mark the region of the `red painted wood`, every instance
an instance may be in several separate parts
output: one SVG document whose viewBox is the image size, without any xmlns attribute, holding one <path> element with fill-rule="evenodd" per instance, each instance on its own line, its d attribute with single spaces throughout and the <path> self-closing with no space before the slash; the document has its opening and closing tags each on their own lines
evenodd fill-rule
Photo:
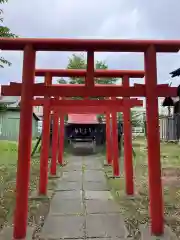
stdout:
<svg viewBox="0 0 180 240">
<path fill-rule="evenodd" d="M 157 52 L 178 52 L 180 48 L 180 40 L 143 40 L 121 39 L 71 39 L 67 38 L 55 39 L 51 39 L 43 38 L 39 39 L 35 38 L 18 38 L 14 39 L 8 38 L 1 38 L 0 45 L 0 49 L 5 50 L 23 50 L 27 44 L 32 44 L 34 48 L 38 51 L 86 51 L 91 50 L 99 52 L 145 52 L 150 45 L 154 45 Z"/>
<path fill-rule="evenodd" d="M 49 155 L 50 137 L 50 119 L 51 121 L 50 115 L 50 111 L 51 111 L 49 103 L 49 97 L 45 96 L 45 100 L 47 100 L 44 105 L 43 112 L 43 117 L 42 136 L 41 146 L 40 165 L 40 170 L 39 189 L 39 194 L 42 195 L 46 195 L 47 193 L 48 175 L 48 161 Z M 47 73 L 45 79 L 45 84 L 47 85 L 51 85 L 52 83 L 52 79 L 51 75 Z"/>
<path fill-rule="evenodd" d="M 111 134 L 110 119 L 110 114 L 108 111 L 106 114 L 106 154 L 107 164 L 112 164 L 112 147 Z"/>
<path fill-rule="evenodd" d="M 132 136 L 131 117 L 131 110 L 128 106 L 128 104 L 129 98 L 124 98 L 125 102 L 124 100 L 123 116 L 124 122 L 123 120 L 124 139 L 124 159 L 125 177 L 125 182 L 126 194 L 129 195 L 133 195 L 134 193 L 133 173 L 133 168 L 132 149 Z M 124 76 L 122 80 L 122 85 L 128 87 L 129 85 L 129 78 L 128 76 Z"/>
<path fill-rule="evenodd" d="M 59 129 L 59 113 L 58 109 L 55 109 L 53 112 L 53 124 L 52 141 L 52 157 L 51 161 L 50 170 L 51 175 L 56 175 L 57 158 L 58 150 L 58 145 Z"/>
<path fill-rule="evenodd" d="M 88 106 L 97 107 L 113 107 L 118 106 L 116 107 L 123 106 L 123 105 L 125 101 L 123 99 L 105 100 L 60 100 L 54 99 L 46 100 L 42 98 L 37 98 L 31 103 L 34 105 L 43 105 L 45 101 L 49 101 L 51 106 L 67 107 L 72 107 L 77 108 L 82 106 L 83 107 L 90 107 Z M 132 98 L 127 100 L 126 101 L 126 102 L 129 106 L 134 105 L 140 105 L 144 102 L 143 101 L 136 98 Z"/>
<path fill-rule="evenodd" d="M 36 69 L 35 73 L 37 77 L 38 76 L 45 76 L 45 75 L 47 72 L 52 75 L 50 76 L 57 77 L 86 77 L 87 73 L 87 70 L 85 69 Z M 127 75 L 131 78 L 143 78 L 145 74 L 144 71 L 138 70 L 102 70 L 100 69 L 96 70 L 95 68 L 94 72 L 93 77 L 98 78 L 109 77 L 114 78 L 112 77 L 117 78 L 115 77 L 121 78 L 125 75 Z"/>
<path fill-rule="evenodd" d="M 132 97 L 145 97 L 146 95 L 145 86 L 136 86 L 127 88 L 125 87 L 120 87 L 116 85 L 107 86 L 103 86 L 99 84 L 96 84 L 94 88 L 88 88 L 79 84 L 78 83 L 78 87 L 75 83 L 74 86 L 67 84 L 68 85 L 58 86 L 48 86 L 34 85 L 33 88 L 33 95 L 36 96 L 42 96 L 46 95 L 51 96 L 60 96 L 65 97 L 80 96 L 84 97 L 89 96 L 95 97 L 98 96 L 104 96 L 109 97 L 113 96 Z M 169 87 L 158 85 L 157 86 L 154 90 L 157 96 L 162 97 L 168 96 L 175 97 L 177 94 L 177 87 Z M 21 87 L 20 85 L 14 86 L 2 85 L 1 88 L 1 94 L 4 96 L 20 96 L 21 92 Z"/>
<path fill-rule="evenodd" d="M 94 82 L 94 51 L 90 50 L 92 51 L 88 51 L 87 54 L 87 71 L 86 75 L 85 82 L 86 87 L 90 88 L 94 87 L 95 83 Z M 88 97 L 88 96 L 89 95 L 85 96 Z"/>
<path fill-rule="evenodd" d="M 60 118 L 60 124 L 59 139 L 59 150 L 58 159 L 58 163 L 61 165 L 63 165 L 63 161 L 64 145 L 64 136 L 65 132 L 64 127 L 64 114 L 62 113 L 59 114 Z"/>
<path fill-rule="evenodd" d="M 23 69 L 23 73 L 22 80 L 23 78 L 21 97 L 21 101 L 20 124 L 19 138 L 18 151 L 17 173 L 16 186 L 16 202 L 14 220 L 14 234 L 13 232 L 14 239 L 24 239 L 26 236 L 27 223 L 28 211 L 28 197 L 29 185 L 30 165 L 31 155 L 32 133 L 32 120 L 33 110 L 31 102 L 32 100 L 32 91 L 33 91 L 32 87 L 34 82 L 35 60 L 35 53 L 31 45 L 27 45 L 24 50 Z"/>
<path fill-rule="evenodd" d="M 29 173 L 31 126 L 30 125 L 32 114 L 32 105 L 30 93 L 34 96 L 80 96 L 84 97 L 91 96 L 99 96 L 112 97 L 121 96 L 125 97 L 136 96 L 143 96 L 147 97 L 146 106 L 147 110 L 148 150 L 149 181 L 150 195 L 150 212 L 152 223 L 151 227 L 152 233 L 158 235 L 163 232 L 163 210 L 162 197 L 161 174 L 159 140 L 158 111 L 158 104 L 157 97 L 163 97 L 167 96 L 176 97 L 177 88 L 172 88 L 164 86 L 157 86 L 156 61 L 156 52 L 178 52 L 180 48 L 180 40 L 104 40 L 98 39 L 94 40 L 74 39 L 20 39 L 1 38 L 0 45 L 0 49 L 5 50 L 26 50 L 25 53 L 23 73 L 22 102 L 21 123 L 20 122 L 21 129 L 20 133 L 19 148 L 17 186 L 17 197 L 15 219 L 14 235 L 19 238 L 25 238 L 25 234 L 26 228 L 25 223 L 27 215 L 27 185 Z M 49 51 L 53 50 L 64 51 L 75 51 L 120 52 L 145 52 L 146 86 L 137 86 L 128 88 L 115 86 L 95 86 L 94 88 L 82 86 L 56 86 L 48 87 L 37 85 L 33 87 L 33 93 L 31 90 L 32 78 L 34 78 L 34 54 L 29 50 L 28 54 L 28 46 L 32 45 L 36 51 Z M 21 86 L 2 86 L 2 94 L 9 96 L 21 96 Z M 23 164 L 22 160 L 27 159 Z"/>
<path fill-rule="evenodd" d="M 148 156 L 148 162 L 149 184 L 149 192 L 150 206 L 151 226 L 151 230 L 152 234 L 159 235 L 163 233 L 164 229 L 163 208 L 162 191 L 161 174 L 160 151 L 159 123 L 158 104 L 158 99 L 155 91 L 157 83 L 156 60 L 156 54 L 154 46 L 150 46 L 145 54 L 145 58 L 146 84 L 146 96 L 147 94 L 146 103 L 147 129 L 147 134 Z"/>
<path fill-rule="evenodd" d="M 119 166 L 119 160 L 118 151 L 119 153 L 118 144 L 118 132 L 117 117 L 117 113 L 114 111 L 111 112 L 112 118 L 112 142 L 113 158 L 113 173 L 114 177 L 118 177 L 120 175 Z"/>
</svg>

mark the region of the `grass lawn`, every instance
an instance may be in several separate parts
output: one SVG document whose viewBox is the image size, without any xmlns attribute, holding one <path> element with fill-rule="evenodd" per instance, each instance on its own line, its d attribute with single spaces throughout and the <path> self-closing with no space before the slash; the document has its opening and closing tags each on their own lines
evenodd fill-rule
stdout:
<svg viewBox="0 0 180 240">
<path fill-rule="evenodd" d="M 17 143 L 15 142 L 4 141 L 0 141 L 0 229 L 5 225 L 11 225 L 13 222 L 13 215 L 15 204 L 16 180 L 16 175 L 17 153 Z M 45 198 L 46 199 L 33 200 L 29 200 L 29 212 L 28 225 L 37 225 L 39 222 L 39 218 L 46 214 L 49 208 L 49 200 Z M 30 187 L 30 192 L 37 189 L 38 185 L 39 175 L 39 157 L 37 154 L 36 157 L 32 158 L 31 163 Z M 52 179 L 48 183 L 48 189 L 53 190 L 56 184 L 56 180 Z M 59 167 L 58 170 L 62 170 Z"/>
<path fill-rule="evenodd" d="M 123 178 L 124 172 L 121 173 L 122 178 L 118 179 L 108 179 L 108 182 L 112 189 L 112 191 L 118 202 L 119 202 L 121 211 L 125 218 L 126 224 L 128 228 L 133 239 L 140 239 L 140 233 L 139 229 L 140 225 L 149 222 L 149 215 L 148 208 L 149 204 L 148 191 L 148 175 L 147 160 L 147 156 L 146 139 L 140 138 L 133 141 L 133 146 L 136 153 L 136 156 L 134 160 L 134 171 L 135 189 L 137 196 L 133 199 L 128 199 L 125 195 L 124 191 L 125 187 L 124 176 Z M 174 143 L 161 143 L 161 152 L 162 174 L 162 179 L 163 185 L 164 205 L 165 221 L 167 225 L 169 225 L 179 238 L 180 240 L 180 146 Z M 111 176 L 112 172 L 112 167 L 105 167 L 106 174 Z M 121 172 L 123 167 L 121 166 Z"/>
</svg>

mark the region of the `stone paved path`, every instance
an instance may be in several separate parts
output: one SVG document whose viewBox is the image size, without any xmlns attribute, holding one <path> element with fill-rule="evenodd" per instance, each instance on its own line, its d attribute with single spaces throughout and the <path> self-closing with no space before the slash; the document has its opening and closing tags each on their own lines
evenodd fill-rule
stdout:
<svg viewBox="0 0 180 240">
<path fill-rule="evenodd" d="M 107 186 L 106 179 L 102 170 L 102 166 L 98 158 L 89 156 L 87 157 L 74 156 L 69 159 L 69 163 L 64 169 L 63 177 L 59 180 L 55 195 L 52 200 L 49 214 L 47 217 L 41 233 L 41 239 L 46 240 L 71 239 L 85 239 L 89 238 L 108 239 L 126 239 L 127 233 L 123 219 L 120 214 L 118 205 L 114 201 Z"/>
</svg>

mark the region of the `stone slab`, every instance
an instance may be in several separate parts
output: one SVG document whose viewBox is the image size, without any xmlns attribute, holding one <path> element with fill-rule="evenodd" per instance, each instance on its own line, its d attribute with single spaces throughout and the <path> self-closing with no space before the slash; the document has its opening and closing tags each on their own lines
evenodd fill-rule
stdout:
<svg viewBox="0 0 180 240">
<path fill-rule="evenodd" d="M 109 200 L 113 199 L 112 195 L 111 195 L 110 191 L 85 191 L 85 200 L 92 200 L 96 199 L 99 200 Z"/>
<path fill-rule="evenodd" d="M 62 170 L 67 171 L 75 171 L 82 170 L 82 162 L 80 161 L 76 162 L 71 162 Z"/>
<path fill-rule="evenodd" d="M 67 181 L 72 182 L 82 181 L 82 172 L 80 171 L 74 171 L 70 172 L 63 172 L 61 179 L 63 180 L 67 180 L 65 181 L 69 182 Z"/>
<path fill-rule="evenodd" d="M 120 212 L 120 210 L 119 205 L 112 200 L 103 201 L 101 200 L 86 200 L 85 202 L 86 206 L 86 210 L 87 214 L 104 213 L 116 213 Z"/>
<path fill-rule="evenodd" d="M 38 190 L 33 190 L 35 191 L 32 191 L 29 197 L 29 199 L 34 200 L 48 199 L 47 198 L 49 199 L 52 198 L 53 194 L 53 191 L 49 190 L 47 191 L 47 195 L 38 195 L 40 194 L 36 191 Z"/>
<path fill-rule="evenodd" d="M 82 191 L 80 190 L 78 191 L 57 191 L 54 197 L 53 196 L 53 200 L 61 202 L 62 199 L 74 199 L 72 200 L 77 199 L 82 200 Z"/>
<path fill-rule="evenodd" d="M 74 190 L 82 190 L 82 183 L 80 182 L 72 182 L 62 181 L 58 181 L 57 184 L 56 189 L 54 190 L 59 191 L 65 191 L 69 190 L 67 191 Z"/>
<path fill-rule="evenodd" d="M 150 227 L 147 225 L 142 225 L 140 226 L 141 238 L 143 240 L 176 240 L 178 239 L 174 233 L 172 231 L 166 224 L 165 226 L 164 232 L 163 236 L 152 236 L 150 231 Z"/>
<path fill-rule="evenodd" d="M 45 239 L 53 239 L 76 238 L 84 238 L 85 216 L 55 216 L 49 215 L 46 220 L 41 234 L 41 238 L 42 240 L 44 236 Z"/>
<path fill-rule="evenodd" d="M 68 164 L 76 162 L 82 162 L 82 157 L 80 156 L 72 156 L 71 154 L 71 156 L 67 158 L 67 162 Z"/>
<path fill-rule="evenodd" d="M 13 239 L 13 227 L 5 227 L 0 233 L 0 239 L 3 240 L 9 240 Z M 31 227 L 27 227 L 27 230 L 26 237 L 23 239 L 20 240 L 32 240 L 33 232 L 34 234 L 35 229 Z"/>
<path fill-rule="evenodd" d="M 51 203 L 50 212 L 49 214 L 52 215 L 76 215 L 78 216 L 83 214 L 84 210 L 84 206 L 81 200 L 79 200 L 73 199 L 75 200 L 67 199 L 61 199 L 61 201 L 59 201 L 59 199 L 54 197 Z"/>
<path fill-rule="evenodd" d="M 119 214 L 90 214 L 92 215 L 87 215 L 86 220 L 86 234 L 88 238 L 113 238 L 113 239 L 118 237 L 119 238 L 126 238 L 126 237 L 128 233 L 126 229 L 125 224 L 123 220 Z"/>
<path fill-rule="evenodd" d="M 85 167 L 85 169 L 90 170 L 102 170 L 102 165 L 99 161 L 95 161 L 90 160 L 86 161 L 83 163 Z"/>
<path fill-rule="evenodd" d="M 84 173 L 84 180 L 86 181 L 101 182 L 106 181 L 105 176 L 103 171 L 89 170 L 85 170 Z"/>
<path fill-rule="evenodd" d="M 70 165 L 62 170 L 65 172 L 69 172 L 76 171 L 82 171 L 82 166 L 76 166 Z"/>
<path fill-rule="evenodd" d="M 83 184 L 83 190 L 98 191 L 105 191 L 109 190 L 109 187 L 108 187 L 106 182 L 105 181 L 101 182 L 94 182 L 84 181 Z"/>
</svg>

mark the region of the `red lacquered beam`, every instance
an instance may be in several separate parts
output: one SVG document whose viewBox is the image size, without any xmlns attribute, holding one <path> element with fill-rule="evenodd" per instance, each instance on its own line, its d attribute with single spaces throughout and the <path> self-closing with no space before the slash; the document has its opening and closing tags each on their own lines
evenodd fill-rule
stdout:
<svg viewBox="0 0 180 240">
<path fill-rule="evenodd" d="M 110 109 L 109 107 L 105 106 L 97 106 L 99 107 L 89 106 L 90 107 L 79 106 L 78 108 L 72 107 L 74 106 L 70 107 L 72 106 L 67 107 L 51 106 L 51 109 L 54 109 L 58 108 L 60 112 L 65 113 L 63 114 L 78 113 L 89 113 L 104 114 L 105 112 L 112 111 L 112 110 L 118 112 L 122 112 L 123 110 L 123 106 L 116 106 Z M 135 105 L 131 104 L 133 105 L 128 106 L 131 108 L 139 106 L 143 106 L 139 104 Z M 35 106 L 35 104 L 32 105 Z M 39 105 L 40 104 L 36 105 L 39 106 Z M 43 104 L 42 105 L 43 107 Z"/>
<path fill-rule="evenodd" d="M 121 97 L 130 96 L 135 97 L 139 96 L 141 97 L 145 96 L 145 88 L 144 86 L 136 88 L 137 87 L 120 87 L 116 85 L 95 85 L 95 87 L 91 88 L 87 88 L 83 85 L 77 84 L 79 85 L 71 84 L 73 85 L 67 84 L 69 85 L 60 85 L 46 86 L 34 85 L 33 88 L 33 96 L 45 96 L 43 95 L 50 96 L 72 97 L 77 97 L 81 96 L 84 97 L 88 96 L 95 97 L 99 96 L 105 97 L 103 96 L 110 97 L 116 97 L 123 96 Z M 21 86 L 7 86 L 3 85 L 5 86 L 1 86 L 1 91 L 2 95 L 7 96 L 20 96 L 21 92 Z"/>
<path fill-rule="evenodd" d="M 87 71 L 88 70 L 82 69 L 36 69 L 35 74 L 37 76 L 45 76 L 47 72 L 53 77 L 86 77 Z M 95 70 L 94 73 L 94 77 L 105 77 L 120 78 L 124 76 L 124 75 L 128 75 L 131 78 L 143 78 L 145 73 L 143 72 L 145 71 L 123 70 Z"/>
<path fill-rule="evenodd" d="M 23 83 L 15 82 L 10 82 L 10 86 L 14 86 L 15 84 L 15 86 L 20 85 Z M 44 83 L 35 83 L 35 85 L 39 85 L 44 86 L 46 84 Z"/>
<path fill-rule="evenodd" d="M 63 100 L 51 99 L 49 102 L 50 105 L 53 106 L 57 106 L 61 107 L 61 106 L 65 107 L 69 107 L 69 106 L 77 108 L 77 107 L 82 106 L 88 107 L 91 106 L 104 106 L 111 107 L 123 105 L 124 101 L 123 99 L 111 100 Z M 127 103 L 136 105 L 142 102 L 142 100 L 134 99 L 129 99 L 128 98 Z M 43 104 L 47 101 L 39 98 L 35 100 L 32 102 L 36 103 Z"/>
<path fill-rule="evenodd" d="M 145 97 L 146 95 L 145 85 L 136 85 L 133 87 L 123 87 L 115 85 L 105 85 L 98 84 L 93 88 L 87 88 L 83 85 L 79 84 L 69 84 L 65 85 L 61 84 L 61 85 L 46 86 L 36 85 L 33 86 L 33 95 L 36 96 L 45 96 L 43 95 L 52 96 L 73 97 L 78 96 L 87 97 L 85 96 L 98 97 L 96 96 L 117 97 L 121 96 L 124 97 Z M 164 97 L 168 96 L 175 97 L 177 96 L 177 87 L 173 87 L 157 85 L 156 91 L 158 97 Z M 2 85 L 1 87 L 1 91 L 2 95 L 7 96 L 20 96 L 21 92 L 21 86 L 22 85 L 18 84 L 16 86 Z"/>
<path fill-rule="evenodd" d="M 64 38 L 58 39 L 52 39 L 20 38 L 14 39 L 6 38 L 0 38 L 0 49 L 5 50 L 24 50 L 26 45 L 32 45 L 36 51 L 86 51 L 90 50 L 100 52 L 143 52 L 148 49 L 149 45 L 154 45 L 157 52 L 178 52 L 180 48 L 180 40 L 142 40 L 120 39 L 68 39 Z"/>
</svg>

